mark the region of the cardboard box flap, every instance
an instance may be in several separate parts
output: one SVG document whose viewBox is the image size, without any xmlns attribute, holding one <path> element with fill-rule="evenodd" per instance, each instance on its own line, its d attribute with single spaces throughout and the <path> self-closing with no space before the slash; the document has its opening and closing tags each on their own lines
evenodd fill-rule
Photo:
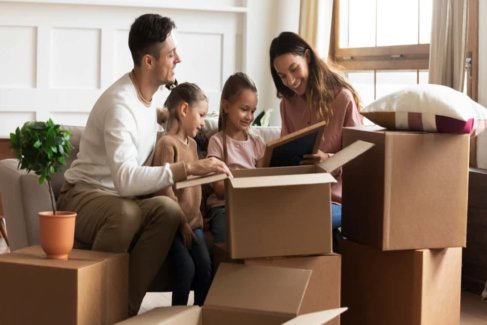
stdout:
<svg viewBox="0 0 487 325">
<path fill-rule="evenodd" d="M 318 184 L 337 182 L 334 177 L 327 173 L 310 173 L 308 174 L 301 174 L 281 175 L 271 176 L 249 177 L 236 177 L 229 179 L 230 182 L 233 188 L 256 188 L 261 187 L 284 186 Z"/>
<path fill-rule="evenodd" d="M 297 315 L 299 311 L 312 271 L 310 270 L 265 266 L 221 263 L 211 286 L 205 302 L 205 306 L 218 308 L 268 312 L 289 315 Z"/>
<path fill-rule="evenodd" d="M 319 164 L 320 167 L 329 173 L 330 173 L 346 164 L 347 163 L 365 152 L 375 145 L 372 143 L 360 140 L 358 140 L 353 143 L 339 151 L 331 157 L 320 163 Z"/>
<path fill-rule="evenodd" d="M 201 176 L 191 176 L 186 179 L 186 180 L 175 183 L 175 187 L 177 190 L 189 187 L 206 184 L 226 179 L 229 177 L 225 174 L 220 174 L 210 173 L 212 174 Z"/>
<path fill-rule="evenodd" d="M 282 324 L 284 325 L 318 325 L 325 324 L 338 316 L 349 308 L 335 308 L 337 309 L 332 309 L 300 315 Z"/>
<path fill-rule="evenodd" d="M 202 323 L 201 307 L 197 306 L 174 306 L 170 307 L 157 307 L 135 317 L 130 318 L 115 324 L 118 325 L 138 325 L 142 324 L 147 325 L 155 324 L 173 325 L 186 324 L 197 325 Z"/>
</svg>

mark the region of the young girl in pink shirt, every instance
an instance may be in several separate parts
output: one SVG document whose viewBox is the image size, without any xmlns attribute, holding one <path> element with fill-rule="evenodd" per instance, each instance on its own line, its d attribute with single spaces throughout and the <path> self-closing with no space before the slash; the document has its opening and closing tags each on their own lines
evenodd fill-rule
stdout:
<svg viewBox="0 0 487 325">
<path fill-rule="evenodd" d="M 228 78 L 223 88 L 221 97 L 219 121 L 218 122 L 219 131 L 210 138 L 208 146 L 208 157 L 215 157 L 224 161 L 230 169 L 241 169 L 256 168 L 259 160 L 264 156 L 265 144 L 263 140 L 260 136 L 250 132 L 250 127 L 253 120 L 258 100 L 257 95 L 257 90 L 252 80 L 245 73 L 238 72 Z M 210 229 L 214 237 L 216 243 L 226 241 L 226 223 L 224 193 L 224 181 L 212 183 L 213 193 L 208 197 L 207 204 L 209 208 L 208 217 L 210 221 Z"/>
</svg>

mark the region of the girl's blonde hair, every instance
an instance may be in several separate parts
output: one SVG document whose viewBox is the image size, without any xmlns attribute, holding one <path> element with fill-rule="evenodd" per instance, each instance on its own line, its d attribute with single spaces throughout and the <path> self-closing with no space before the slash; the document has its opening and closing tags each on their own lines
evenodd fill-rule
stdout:
<svg viewBox="0 0 487 325">
<path fill-rule="evenodd" d="M 177 121 L 179 122 L 178 108 L 183 102 L 187 103 L 190 107 L 197 103 L 201 101 L 207 101 L 207 97 L 201 89 L 201 88 L 196 85 L 197 84 L 185 82 L 178 85 L 172 89 L 164 104 L 164 106 L 168 109 L 169 115 L 167 125 L 167 129 L 170 129 L 172 122 Z"/>
<path fill-rule="evenodd" d="M 226 81 L 223 87 L 221 97 L 220 106 L 220 110 L 218 124 L 218 131 L 225 131 L 227 123 L 227 115 L 223 109 L 224 101 L 232 103 L 237 99 L 244 90 L 250 90 L 257 94 L 257 89 L 254 83 L 245 73 L 241 72 L 237 72 L 229 77 Z"/>
</svg>

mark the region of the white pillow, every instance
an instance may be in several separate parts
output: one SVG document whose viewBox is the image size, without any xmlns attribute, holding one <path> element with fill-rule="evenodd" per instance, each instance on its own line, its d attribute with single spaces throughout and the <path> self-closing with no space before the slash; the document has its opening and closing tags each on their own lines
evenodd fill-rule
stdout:
<svg viewBox="0 0 487 325">
<path fill-rule="evenodd" d="M 484 108 L 464 94 L 446 86 L 431 84 L 422 84 L 408 87 L 378 99 L 363 109 L 361 112 L 366 118 L 379 125 L 389 129 L 435 132 L 446 133 L 469 133 L 475 130 L 478 117 L 477 110 Z"/>
</svg>

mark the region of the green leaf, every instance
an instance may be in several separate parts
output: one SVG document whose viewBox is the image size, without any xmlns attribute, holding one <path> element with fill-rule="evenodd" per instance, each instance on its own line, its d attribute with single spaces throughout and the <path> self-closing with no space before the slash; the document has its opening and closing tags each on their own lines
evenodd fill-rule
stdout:
<svg viewBox="0 0 487 325">
<path fill-rule="evenodd" d="M 27 122 L 21 127 L 16 127 L 15 132 L 9 133 L 10 141 L 10 146 L 19 161 L 18 166 L 19 169 L 24 169 L 28 172 L 32 171 L 39 176 L 39 183 L 50 182 L 54 173 L 60 170 L 65 163 L 71 151 L 72 147 L 70 141 L 71 133 L 63 129 L 50 119 L 45 122 L 39 121 Z"/>
</svg>

